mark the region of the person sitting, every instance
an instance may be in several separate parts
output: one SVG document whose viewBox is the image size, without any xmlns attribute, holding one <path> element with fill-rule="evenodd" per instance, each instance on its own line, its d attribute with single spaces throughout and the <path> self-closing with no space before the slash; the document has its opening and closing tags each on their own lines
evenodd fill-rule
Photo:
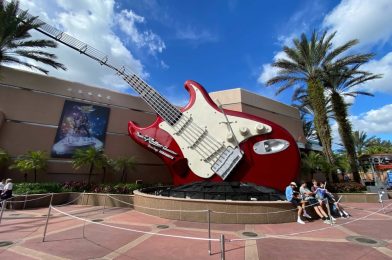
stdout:
<svg viewBox="0 0 392 260">
<path fill-rule="evenodd" d="M 320 181 L 320 186 L 316 191 L 316 195 L 319 200 L 325 201 L 325 198 L 327 203 L 333 203 L 334 207 L 341 217 L 345 218 L 349 218 L 350 216 L 350 214 L 345 211 L 338 201 L 336 201 L 332 193 L 329 192 L 325 187 L 325 183 L 321 182 Z"/>
<path fill-rule="evenodd" d="M 0 183 L 0 194 L 1 194 L 4 188 L 5 184 L 5 179 L 3 179 Z"/>
<path fill-rule="evenodd" d="M 306 182 L 302 182 L 300 189 L 300 192 L 304 200 L 308 202 L 310 207 L 314 207 L 313 208 L 318 216 L 325 221 L 323 223 L 330 224 L 334 222 L 334 219 L 331 220 L 327 214 L 325 212 L 319 202 L 314 196 L 313 192 L 310 191 L 307 187 L 307 186 Z"/>
<path fill-rule="evenodd" d="M 306 202 L 302 201 L 300 194 L 296 191 L 293 190 L 297 187 L 297 186 L 295 182 L 291 182 L 286 188 L 285 193 L 287 201 L 291 202 L 298 210 L 297 215 L 298 215 L 297 220 L 297 222 L 301 224 L 305 224 L 305 223 L 301 218 L 302 212 L 303 214 L 303 216 L 307 218 L 311 218 L 310 215 L 308 215 L 305 209 L 305 203 Z"/>
<path fill-rule="evenodd" d="M 12 197 L 12 192 L 13 186 L 12 179 L 8 179 L 7 178 L 6 183 L 4 187 L 0 197 L 1 198 L 0 202 L 1 201 L 8 199 Z"/>
</svg>

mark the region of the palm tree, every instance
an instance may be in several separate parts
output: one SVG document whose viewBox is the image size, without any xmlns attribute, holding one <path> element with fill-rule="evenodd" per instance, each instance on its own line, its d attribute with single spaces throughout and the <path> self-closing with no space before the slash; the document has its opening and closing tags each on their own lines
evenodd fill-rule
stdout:
<svg viewBox="0 0 392 260">
<path fill-rule="evenodd" d="M 32 171 L 34 172 L 34 182 L 38 181 L 37 180 L 37 172 L 40 171 L 45 170 L 47 169 L 48 155 L 43 151 L 28 151 L 27 153 L 21 156 L 15 160 L 14 164 L 10 165 L 10 169 L 15 169 L 15 168 L 25 173 Z M 26 180 L 26 176 L 28 175 L 25 175 L 25 182 Z"/>
<path fill-rule="evenodd" d="M 36 65 L 27 62 L 25 59 L 30 60 L 28 59 L 51 66 L 56 69 L 61 69 L 66 70 L 66 67 L 62 64 L 55 61 L 57 59 L 56 55 L 42 50 L 45 48 L 57 48 L 57 43 L 51 40 L 38 39 L 36 40 L 30 39 L 31 35 L 28 31 L 39 28 L 42 24 L 37 21 L 37 17 L 32 17 L 25 11 L 20 11 L 19 6 L 19 1 L 14 1 L 10 2 L 0 1 L 0 64 L 15 63 L 29 68 L 38 70 L 46 74 L 48 73 L 48 70 Z"/>
<path fill-rule="evenodd" d="M 102 167 L 104 164 L 105 160 L 105 156 L 102 150 L 96 148 L 92 146 L 89 147 L 85 149 L 76 149 L 72 157 L 72 162 L 73 166 L 77 169 L 86 165 L 89 165 L 89 169 L 88 184 L 90 184 L 91 180 L 91 176 L 95 166 L 98 167 Z"/>
<path fill-rule="evenodd" d="M 331 102 L 337 124 L 338 124 L 338 131 L 346 151 L 351 170 L 355 181 L 360 183 L 361 179 L 359 173 L 358 164 L 352 132 L 351 124 L 348 119 L 347 106 L 344 100 L 344 96 L 356 97 L 358 95 L 374 96 L 372 94 L 364 91 L 356 91 L 350 90 L 354 87 L 370 80 L 376 79 L 382 76 L 379 74 L 374 74 L 367 72 L 359 71 L 360 63 L 350 68 L 346 66 L 342 67 L 336 63 L 325 65 L 325 67 L 322 74 L 324 86 L 329 90 L 331 98 Z M 361 58 L 363 63 L 369 60 L 363 60 L 366 56 L 369 59 L 374 55 L 371 54 L 364 54 Z"/>
<path fill-rule="evenodd" d="M 355 149 L 358 157 L 364 154 L 365 149 L 369 146 L 369 144 L 377 137 L 373 136 L 368 138 L 367 133 L 363 131 L 354 131 L 352 133 Z"/>
<path fill-rule="evenodd" d="M 134 170 L 136 166 L 136 161 L 134 157 L 121 157 L 113 161 L 113 166 L 116 171 L 122 173 L 120 181 L 124 183 L 127 181 L 127 169 Z"/>
<path fill-rule="evenodd" d="M 329 163 L 333 165 L 334 159 L 332 150 L 331 135 L 331 131 L 327 115 L 327 103 L 324 94 L 324 88 L 321 79 L 321 73 L 323 66 L 333 61 L 343 66 L 352 64 L 358 62 L 358 55 L 350 55 L 339 58 L 338 56 L 356 44 L 357 40 L 348 41 L 347 43 L 332 49 L 332 40 L 337 32 L 327 35 L 326 31 L 320 36 L 314 31 L 309 41 L 304 33 L 299 40 L 297 37 L 293 41 L 294 47 L 283 46 L 283 50 L 287 57 L 283 59 L 279 59 L 272 64 L 279 69 L 278 75 L 268 80 L 267 85 L 274 85 L 280 83 L 284 84 L 278 88 L 277 94 L 297 84 L 306 83 L 307 87 L 307 94 L 310 103 L 314 111 L 314 123 L 322 144 L 324 153 Z"/>
</svg>

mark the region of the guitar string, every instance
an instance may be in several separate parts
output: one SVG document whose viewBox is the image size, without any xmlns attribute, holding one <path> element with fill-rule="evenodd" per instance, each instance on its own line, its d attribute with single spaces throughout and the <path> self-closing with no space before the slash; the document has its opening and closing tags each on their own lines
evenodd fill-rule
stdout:
<svg viewBox="0 0 392 260">
<path fill-rule="evenodd" d="M 151 101 L 157 101 L 161 98 L 160 102 L 152 104 L 154 109 L 158 110 L 160 112 L 159 114 L 170 123 L 174 123 L 176 121 L 181 124 L 181 117 L 185 117 L 181 112 L 177 110 L 169 103 L 160 96 L 153 88 L 149 87 L 146 83 L 142 81 L 135 75 L 129 78 L 133 86 L 138 90 L 139 94 L 145 98 L 147 98 Z M 199 130 L 194 132 L 192 137 L 192 131 L 189 131 L 191 136 L 187 136 L 193 144 L 186 140 L 190 146 L 194 146 L 194 142 L 200 142 L 201 146 L 204 146 L 204 148 L 210 150 L 209 148 L 213 149 L 211 153 L 209 150 L 210 154 L 207 154 L 200 148 L 199 155 L 201 151 L 203 153 L 208 157 L 202 159 L 206 160 L 210 157 L 214 157 L 213 155 L 223 148 L 223 145 L 211 138 L 209 134 L 207 133 L 206 137 L 199 138 L 204 134 L 202 129 L 191 122 L 191 127 L 185 127 L 184 131 L 185 135 L 187 130 Z M 203 142 L 202 138 L 203 139 L 211 139 L 211 142 Z M 158 109 L 167 108 L 164 110 L 160 110 Z M 211 144 L 216 145 L 212 148 Z M 206 143 L 210 147 L 205 146 Z M 162 112 L 166 113 L 166 117 L 163 113 Z M 147 89 L 149 91 L 144 91 Z M 163 104 L 164 107 L 160 104 Z M 169 114 L 166 112 L 169 111 Z M 167 114 L 169 117 L 168 119 Z"/>
<path fill-rule="evenodd" d="M 169 104 L 169 108 L 166 103 L 166 109 L 164 110 L 159 111 L 161 112 L 165 112 L 167 113 L 165 114 L 169 116 L 169 118 L 166 116 L 166 121 L 173 121 L 171 122 L 177 121 L 178 124 L 181 124 L 181 116 L 183 116 L 180 111 L 173 110 L 174 107 Z M 162 99 L 156 91 L 152 91 L 144 92 L 150 94 L 148 98 L 148 95 L 143 93 L 140 89 L 141 82 L 134 79 L 137 78 L 133 76 L 132 81 L 140 94 L 144 97 L 149 99 L 151 101 L 159 101 L 156 99 Z M 195 136 L 188 136 L 187 131 L 183 131 L 186 138 L 183 139 L 189 144 L 187 145 L 192 146 L 196 140 L 191 140 L 195 138 Z M 207 156 L 206 158 L 210 155 L 204 152 L 204 150 L 198 147 L 196 147 L 200 149 L 195 150 L 203 157 Z M 162 102 L 162 100 L 159 102 L 154 104 L 155 109 L 158 110 L 159 108 L 163 108 L 161 104 L 163 104 L 164 107 L 166 102 Z M 149 86 L 148 85 L 143 87 L 145 88 Z M 167 114 L 168 109 L 169 110 L 169 114 Z M 154 96 L 158 94 L 158 97 Z M 207 146 L 205 148 L 209 150 Z M 155 106 L 158 104 L 158 107 Z M 179 120 L 175 119 L 179 118 Z M 163 118 L 165 118 L 164 115 Z M 174 119 L 173 117 L 174 114 Z M 188 133 L 191 134 L 193 133 Z M 212 153 L 214 152 L 213 150 Z"/>
</svg>

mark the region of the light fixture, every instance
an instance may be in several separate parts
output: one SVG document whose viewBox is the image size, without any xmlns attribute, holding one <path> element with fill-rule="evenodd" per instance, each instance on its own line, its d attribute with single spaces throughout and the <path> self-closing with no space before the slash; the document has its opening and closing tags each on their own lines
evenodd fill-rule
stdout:
<svg viewBox="0 0 392 260">
<path fill-rule="evenodd" d="M 97 94 L 97 95 L 100 99 L 102 96 L 101 94 Z"/>
<path fill-rule="evenodd" d="M 109 100 L 111 99 L 111 96 L 109 96 L 105 97 Z"/>
<path fill-rule="evenodd" d="M 92 92 L 88 92 L 89 97 L 90 96 L 94 94 Z"/>
<path fill-rule="evenodd" d="M 70 92 L 72 92 L 72 88 L 70 88 L 66 89 Z"/>
<path fill-rule="evenodd" d="M 78 90 L 78 93 L 81 94 L 84 92 L 82 90 Z"/>
</svg>

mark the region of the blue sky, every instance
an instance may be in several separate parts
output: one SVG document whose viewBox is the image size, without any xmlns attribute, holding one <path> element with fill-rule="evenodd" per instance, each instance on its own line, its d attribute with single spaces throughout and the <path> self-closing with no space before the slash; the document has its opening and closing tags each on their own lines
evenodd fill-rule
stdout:
<svg viewBox="0 0 392 260">
<path fill-rule="evenodd" d="M 80 0 L 76 1 L 62 0 L 21 0 L 21 6 L 48 23 L 93 46 L 129 67 L 175 104 L 182 105 L 187 103 L 188 95 L 182 85 L 188 78 L 200 82 L 209 92 L 234 88 L 240 88 L 272 98 L 287 104 L 291 104 L 291 90 L 275 96 L 276 87 L 265 87 L 264 82 L 275 74 L 276 70 L 269 65 L 282 55 L 282 46 L 291 44 L 293 38 L 298 37 L 304 32 L 308 35 L 314 30 L 321 31 L 326 29 L 337 32 L 334 43 L 338 45 L 355 38 L 361 41 L 352 51 L 357 52 L 374 52 L 377 56 L 363 68 L 371 72 L 384 74 L 384 78 L 359 87 L 372 93 L 376 97 L 358 97 L 349 110 L 354 130 L 360 130 L 387 140 L 392 140 L 392 52 L 391 44 L 392 32 L 391 20 L 392 14 L 392 0 L 345 0 L 341 1 L 289 0 L 260 1 L 214 0 L 165 1 L 145 0 L 124 1 L 114 0 Z M 95 86 L 108 88 L 118 91 L 132 93 L 127 85 L 110 71 L 101 67 L 88 58 L 83 57 L 74 51 L 62 46 L 54 51 L 68 68 L 66 72 L 52 70 L 49 75 Z M 336 125 L 332 122 L 336 137 Z M 44 37 L 36 33 L 34 37 Z"/>
</svg>

